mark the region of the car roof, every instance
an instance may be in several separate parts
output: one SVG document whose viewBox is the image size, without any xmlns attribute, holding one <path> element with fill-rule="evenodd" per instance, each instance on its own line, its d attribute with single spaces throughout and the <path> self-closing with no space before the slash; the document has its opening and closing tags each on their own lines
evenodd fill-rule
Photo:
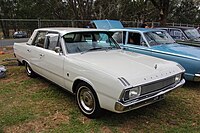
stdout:
<svg viewBox="0 0 200 133">
<path fill-rule="evenodd" d="M 15 31 L 15 33 L 24 33 L 26 31 Z"/>
<path fill-rule="evenodd" d="M 188 27 L 176 26 L 170 26 L 168 27 L 158 27 L 156 28 L 165 29 L 172 28 L 185 30 L 190 29 L 194 29 L 194 27 Z"/>
<path fill-rule="evenodd" d="M 64 35 L 71 32 L 84 32 L 97 31 L 110 32 L 108 30 L 100 29 L 85 28 L 80 28 L 66 27 L 53 27 L 49 28 L 40 28 L 35 30 L 38 31 L 43 31 L 56 32 L 61 33 L 59 34 Z"/>
<path fill-rule="evenodd" d="M 164 31 L 160 29 L 148 28 L 123 28 L 121 29 L 112 29 L 109 31 L 134 31 L 147 32 L 160 31 Z"/>
</svg>

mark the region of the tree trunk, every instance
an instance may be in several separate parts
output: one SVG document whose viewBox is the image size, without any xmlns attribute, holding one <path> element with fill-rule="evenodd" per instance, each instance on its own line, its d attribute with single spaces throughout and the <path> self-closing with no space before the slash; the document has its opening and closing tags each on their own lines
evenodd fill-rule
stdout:
<svg viewBox="0 0 200 133">
<path fill-rule="evenodd" d="M 0 22 L 0 23 L 3 34 L 4 39 L 5 38 L 9 38 L 9 29 L 5 27 L 8 27 L 5 25 L 7 25 L 2 19 Z M 1 19 L 1 15 L 0 18 Z"/>
<path fill-rule="evenodd" d="M 166 18 L 166 14 L 163 13 L 161 8 L 160 15 L 160 26 L 166 26 L 166 22 L 167 22 Z"/>
<path fill-rule="evenodd" d="M 156 9 L 157 8 L 159 11 L 160 21 L 160 25 L 163 26 L 165 26 L 167 21 L 167 18 L 169 10 L 169 2 L 171 1 L 167 0 L 150 0 Z"/>
</svg>

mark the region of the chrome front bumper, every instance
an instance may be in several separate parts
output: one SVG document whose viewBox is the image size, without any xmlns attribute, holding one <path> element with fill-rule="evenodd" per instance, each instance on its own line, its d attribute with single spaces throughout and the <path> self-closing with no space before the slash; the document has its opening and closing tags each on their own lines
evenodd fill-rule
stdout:
<svg viewBox="0 0 200 133">
<path fill-rule="evenodd" d="M 115 104 L 115 111 L 119 113 L 125 112 L 135 109 L 148 105 L 161 100 L 163 99 L 165 94 L 177 88 L 182 86 L 185 82 L 185 81 L 183 78 L 179 83 L 172 87 L 168 87 L 165 90 L 165 88 L 161 91 L 157 93 L 154 95 L 148 96 L 148 95 L 141 99 L 138 98 L 126 103 L 121 103 L 123 102 L 117 101 Z"/>
<path fill-rule="evenodd" d="M 195 74 L 194 77 L 194 81 L 200 81 L 200 74 Z"/>
</svg>

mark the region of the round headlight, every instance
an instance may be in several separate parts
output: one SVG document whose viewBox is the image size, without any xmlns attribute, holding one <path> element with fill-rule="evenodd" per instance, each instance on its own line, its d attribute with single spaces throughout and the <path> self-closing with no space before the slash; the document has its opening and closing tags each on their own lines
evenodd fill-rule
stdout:
<svg viewBox="0 0 200 133">
<path fill-rule="evenodd" d="M 134 87 L 129 89 L 125 91 L 124 99 L 125 101 L 128 100 L 133 99 L 139 96 L 141 92 L 141 88 L 139 85 L 138 87 Z"/>
</svg>

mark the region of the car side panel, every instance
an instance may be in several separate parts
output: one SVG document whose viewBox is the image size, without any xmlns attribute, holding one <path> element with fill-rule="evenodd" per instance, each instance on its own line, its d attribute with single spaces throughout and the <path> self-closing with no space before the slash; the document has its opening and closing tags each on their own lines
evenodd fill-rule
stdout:
<svg viewBox="0 0 200 133">
<path fill-rule="evenodd" d="M 149 55 L 153 54 L 152 53 L 150 48 L 143 46 L 139 46 L 130 44 L 122 45 L 124 44 L 120 45 L 121 47 L 128 51 L 136 52 L 139 53 Z"/>
<path fill-rule="evenodd" d="M 64 71 L 63 73 L 64 69 L 64 64 L 63 66 L 65 56 L 61 54 L 57 53 L 54 51 L 46 49 L 42 49 L 44 50 L 40 52 L 41 66 L 43 70 L 43 72 L 42 72 L 45 77 L 48 77 L 49 80 L 53 81 L 57 84 L 63 87 L 64 87 Z"/>
<path fill-rule="evenodd" d="M 40 55 L 42 50 L 43 52 L 43 48 L 37 47 L 32 45 L 27 49 L 29 50 L 27 50 L 30 55 L 29 61 L 30 65 L 33 70 L 34 71 L 39 74 L 42 75 L 43 75 L 43 66 L 42 66 L 43 64 L 41 56 Z"/>
<path fill-rule="evenodd" d="M 24 60 L 29 61 L 30 57 L 30 54 L 28 50 L 30 47 L 30 46 L 25 43 L 14 43 L 13 49 L 14 47 L 14 53 L 17 59 L 21 62 Z"/>
</svg>

